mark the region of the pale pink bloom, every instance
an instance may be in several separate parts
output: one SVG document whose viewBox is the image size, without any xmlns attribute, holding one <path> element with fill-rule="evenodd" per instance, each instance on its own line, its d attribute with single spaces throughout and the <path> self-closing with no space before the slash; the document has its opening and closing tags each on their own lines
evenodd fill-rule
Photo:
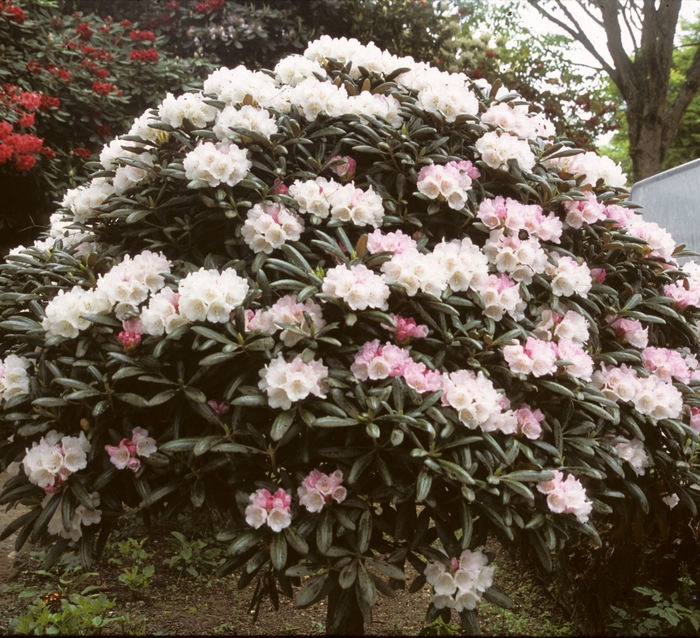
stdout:
<svg viewBox="0 0 700 638">
<path fill-rule="evenodd" d="M 379 252 L 390 251 L 396 254 L 400 254 L 409 249 L 416 249 L 417 245 L 414 239 L 399 230 L 387 233 L 382 233 L 381 229 L 378 229 L 367 235 L 367 250 L 372 254 Z"/>
<path fill-rule="evenodd" d="M 617 338 L 638 348 L 646 348 L 648 341 L 648 328 L 642 328 L 642 324 L 637 320 L 632 320 L 624 318 L 616 318 L 613 314 L 606 316 L 606 322 L 610 324 L 615 331 Z"/>
<path fill-rule="evenodd" d="M 227 401 L 223 401 L 219 402 L 213 399 L 207 402 L 208 404 L 214 411 L 217 415 L 222 416 L 229 412 L 230 407 L 230 403 Z"/>
<path fill-rule="evenodd" d="M 396 314 L 388 315 L 395 321 L 396 329 L 382 323 L 382 327 L 391 332 L 395 333 L 395 340 L 401 345 L 408 343 L 414 338 L 423 338 L 428 336 L 428 326 L 423 324 L 416 324 L 415 318 L 405 318 Z"/>
<path fill-rule="evenodd" d="M 328 163 L 330 170 L 345 181 L 349 181 L 354 178 L 356 167 L 356 162 L 351 156 L 341 156 L 337 155 L 330 159 Z"/>
<path fill-rule="evenodd" d="M 533 410 L 527 404 L 523 404 L 516 412 L 517 419 L 518 433 L 527 437 L 528 439 L 535 440 L 540 437 L 542 430 L 541 424 L 545 417 L 539 409 Z"/>
<path fill-rule="evenodd" d="M 273 531 L 278 532 L 287 527 L 291 524 L 291 496 L 280 487 L 273 495 L 267 489 L 261 488 L 250 495 L 249 500 L 249 504 L 245 509 L 246 522 L 251 526 L 257 529 L 266 523 Z"/>
</svg>

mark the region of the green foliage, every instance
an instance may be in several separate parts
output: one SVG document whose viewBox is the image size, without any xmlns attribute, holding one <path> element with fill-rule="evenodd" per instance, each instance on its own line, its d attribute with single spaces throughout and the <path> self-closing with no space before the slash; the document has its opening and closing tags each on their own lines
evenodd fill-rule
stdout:
<svg viewBox="0 0 700 638">
<path fill-rule="evenodd" d="M 168 539 L 174 550 L 173 555 L 164 561 L 166 565 L 182 574 L 185 572 L 195 578 L 207 572 L 220 563 L 217 558 L 221 552 L 221 548 L 211 547 L 207 549 L 208 543 L 200 539 L 189 540 L 181 533 L 177 531 L 171 531 L 172 538 Z"/>
<path fill-rule="evenodd" d="M 418 635 L 421 636 L 451 636 L 462 635 L 461 627 L 449 623 L 445 623 L 442 618 L 438 618 L 421 629 Z"/>
<path fill-rule="evenodd" d="M 700 626 L 700 607 L 696 603 L 697 597 L 694 593 L 695 582 L 686 573 L 678 578 L 678 590 L 672 592 L 668 595 L 648 587 L 637 587 L 633 590 L 642 596 L 638 606 L 629 606 L 625 609 L 611 606 L 613 621 L 606 626 L 617 635 L 630 635 L 639 636 L 652 635 L 656 636 L 679 635 L 697 636 Z M 651 606 L 642 607 L 645 603 Z"/>
<path fill-rule="evenodd" d="M 108 599 L 104 593 L 87 596 L 73 594 L 61 599 L 57 610 L 52 611 L 52 606 L 39 598 L 30 606 L 26 614 L 11 622 L 11 633 L 26 635 L 100 635 L 105 627 L 111 623 L 123 621 L 122 617 L 108 617 L 108 612 L 114 607 L 115 602 Z"/>
<path fill-rule="evenodd" d="M 155 572 L 155 567 L 144 563 L 153 557 L 154 553 L 146 552 L 143 548 L 146 539 L 137 540 L 132 538 L 116 544 L 117 549 L 123 558 L 112 557 L 108 561 L 124 567 L 123 571 L 118 580 L 128 587 L 134 599 L 142 599 L 151 585 L 151 580 Z"/>
</svg>

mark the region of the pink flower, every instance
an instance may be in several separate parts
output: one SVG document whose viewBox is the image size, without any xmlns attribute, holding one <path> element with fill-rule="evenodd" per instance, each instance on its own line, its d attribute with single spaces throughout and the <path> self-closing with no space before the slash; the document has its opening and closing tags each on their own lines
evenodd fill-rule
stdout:
<svg viewBox="0 0 700 638">
<path fill-rule="evenodd" d="M 148 432 L 144 428 L 137 427 L 132 430 L 132 439 L 122 439 L 118 446 L 114 446 L 106 445 L 105 448 L 110 457 L 110 461 L 119 469 L 129 469 L 135 472 L 139 470 L 141 466 L 141 462 L 137 457 L 147 458 L 157 450 L 154 439 L 148 436 Z"/>
<path fill-rule="evenodd" d="M 222 416 L 229 412 L 230 406 L 229 401 L 224 401 L 218 402 L 212 399 L 207 402 L 208 404 L 214 411 L 217 415 Z"/>
<path fill-rule="evenodd" d="M 341 470 L 337 470 L 329 475 L 322 473 L 318 470 L 313 470 L 303 481 L 297 491 L 300 503 L 306 507 L 309 512 L 319 512 L 334 499 L 339 504 L 347 497 L 347 490 L 341 485 L 343 480 L 343 475 Z"/>
<path fill-rule="evenodd" d="M 542 430 L 541 423 L 545 417 L 539 409 L 533 410 L 527 404 L 523 404 L 516 412 L 518 427 L 518 434 L 523 435 L 529 439 L 534 440 L 540 437 Z"/>
<path fill-rule="evenodd" d="M 255 491 L 249 498 L 249 504 L 245 509 L 246 522 L 251 526 L 257 529 L 266 523 L 274 532 L 279 532 L 291 524 L 291 496 L 284 490 L 280 487 L 273 495 L 265 488 Z"/>
<path fill-rule="evenodd" d="M 350 181 L 355 177 L 356 162 L 351 156 L 341 156 L 337 155 L 330 159 L 328 163 L 329 169 L 344 181 Z"/>
<path fill-rule="evenodd" d="M 648 328 L 642 328 L 642 324 L 639 321 L 622 318 L 617 318 L 612 315 L 607 315 L 606 321 L 611 324 L 616 334 L 617 338 L 638 348 L 646 348 L 648 341 Z"/>
<path fill-rule="evenodd" d="M 388 315 L 393 319 L 396 324 L 396 329 L 382 323 L 382 327 L 391 332 L 395 333 L 395 340 L 401 345 L 407 344 L 413 338 L 423 338 L 428 336 L 428 325 L 417 324 L 413 318 L 405 318 L 399 315 L 393 314 Z"/>
</svg>

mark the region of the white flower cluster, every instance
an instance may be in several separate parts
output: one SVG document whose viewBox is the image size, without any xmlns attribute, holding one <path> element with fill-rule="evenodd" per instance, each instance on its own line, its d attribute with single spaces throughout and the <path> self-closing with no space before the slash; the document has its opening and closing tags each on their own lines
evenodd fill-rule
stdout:
<svg viewBox="0 0 700 638">
<path fill-rule="evenodd" d="M 488 278 L 488 261 L 486 256 L 479 247 L 473 244 L 468 237 L 461 240 L 456 239 L 449 242 L 443 241 L 436 246 L 433 252 L 436 257 L 440 268 L 444 273 L 444 279 L 453 292 L 461 292 L 472 288 L 478 291 L 483 290 Z"/>
<path fill-rule="evenodd" d="M 488 558 L 479 550 L 474 551 L 466 550 L 458 558 L 452 558 L 448 565 L 435 561 L 429 562 L 424 572 L 427 582 L 432 586 L 434 593 L 430 601 L 437 609 L 449 608 L 458 612 L 475 609 L 481 600 L 484 592 L 492 586 L 495 566 L 488 566 Z"/>
<path fill-rule="evenodd" d="M 504 274 L 499 275 L 489 275 L 480 292 L 485 306 L 483 310 L 484 315 L 497 321 L 501 320 L 506 313 L 517 321 L 523 320 L 526 303 L 521 297 L 519 285 Z"/>
<path fill-rule="evenodd" d="M 27 359 L 13 354 L 8 354 L 4 360 L 0 360 L 0 399 L 6 401 L 15 396 L 25 394 L 29 392 L 29 378 L 27 373 L 30 363 Z"/>
<path fill-rule="evenodd" d="M 97 214 L 94 209 L 104 203 L 107 198 L 115 192 L 115 187 L 104 178 L 96 178 L 91 181 L 89 185 L 84 185 L 67 191 L 62 201 L 62 207 L 71 211 L 76 222 L 83 222 Z"/>
<path fill-rule="evenodd" d="M 530 172 L 534 167 L 536 160 L 528 142 L 508 133 L 498 133 L 494 131 L 485 134 L 477 140 L 475 146 L 486 164 L 492 168 L 497 169 L 508 170 L 508 160 L 515 160 L 521 170 Z"/>
<path fill-rule="evenodd" d="M 231 312 L 242 303 L 248 292 L 249 286 L 247 280 L 239 276 L 234 268 L 230 268 L 220 272 L 213 269 L 207 270 L 203 268 L 189 274 L 179 282 L 179 312 L 187 322 L 202 321 L 208 321 L 214 323 L 226 323 L 230 318 Z"/>
<path fill-rule="evenodd" d="M 666 230 L 654 222 L 644 221 L 641 215 L 634 215 L 625 228 L 629 234 L 645 240 L 651 249 L 651 256 L 661 257 L 666 260 L 675 263 L 676 261 L 673 257 L 673 253 L 676 247 L 676 243 L 671 234 Z"/>
<path fill-rule="evenodd" d="M 90 495 L 94 508 L 90 509 L 81 504 L 77 504 L 70 522 L 70 530 L 65 529 L 63 523 L 62 508 L 58 507 L 48 524 L 47 530 L 50 534 L 57 535 L 63 538 L 78 541 L 82 536 L 82 527 L 97 524 L 101 521 L 101 516 L 102 510 L 97 509 L 101 500 L 98 492 L 94 491 Z M 51 498 L 51 494 L 47 494 L 42 503 L 42 508 L 46 506 Z"/>
<path fill-rule="evenodd" d="M 553 470 L 554 478 L 549 481 L 537 483 L 537 490 L 547 496 L 547 504 L 550 510 L 555 513 L 574 514 L 581 523 L 587 523 L 593 504 L 587 497 L 586 491 L 581 482 L 570 473 L 565 480 L 562 471 Z"/>
<path fill-rule="evenodd" d="M 278 83 L 290 86 L 295 86 L 307 78 L 314 76 L 325 78 L 326 73 L 322 66 L 315 60 L 299 55 L 292 54 L 288 56 L 280 61 L 274 68 L 275 77 Z"/>
<path fill-rule="evenodd" d="M 482 123 L 490 125 L 499 129 L 504 132 L 514 135 L 521 139 L 534 139 L 538 137 L 547 138 L 555 134 L 554 125 L 540 114 L 528 115 L 529 105 L 525 104 L 515 104 L 511 102 L 500 102 L 489 107 L 481 116 Z"/>
<path fill-rule="evenodd" d="M 219 110 L 205 102 L 204 94 L 186 93 L 176 98 L 169 92 L 158 108 L 158 114 L 162 122 L 168 124 L 174 128 L 179 128 L 183 125 L 183 121 L 187 120 L 197 129 L 203 129 L 218 116 Z"/>
<path fill-rule="evenodd" d="M 399 254 L 394 254 L 391 259 L 383 263 L 381 267 L 385 280 L 389 284 L 396 284 L 402 287 L 408 296 L 414 296 L 419 290 L 426 293 L 439 297 L 441 293 L 446 287 L 445 271 L 440 266 L 439 261 L 435 253 L 422 253 L 415 249 L 408 249 Z"/>
<path fill-rule="evenodd" d="M 115 170 L 113 181 L 115 195 L 122 195 L 126 190 L 143 182 L 148 176 L 148 168 L 142 168 L 131 165 L 120 165 L 119 158 L 125 158 L 138 161 L 150 168 L 154 165 L 155 156 L 144 149 L 139 153 L 123 148 L 128 145 L 131 149 L 138 146 L 133 142 L 126 142 L 116 139 L 103 147 L 100 156 L 100 162 L 105 170 Z"/>
<path fill-rule="evenodd" d="M 164 287 L 161 291 L 151 296 L 147 307 L 142 310 L 139 318 L 140 320 L 143 333 L 155 336 L 160 336 L 164 333 L 169 334 L 182 325 L 188 323 L 186 319 L 179 313 L 179 293 L 176 293 L 168 287 Z"/>
<path fill-rule="evenodd" d="M 645 474 L 645 469 L 651 465 L 651 460 L 645 450 L 643 442 L 635 438 L 626 442 L 617 442 L 613 444 L 619 458 L 628 462 L 630 466 L 637 476 L 641 476 Z"/>
<path fill-rule="evenodd" d="M 330 215 L 331 219 L 352 223 L 358 226 L 370 225 L 376 228 L 381 225 L 384 214 L 382 199 L 371 186 L 364 190 L 355 187 L 353 182 L 343 185 L 335 181 L 320 177 L 316 179 L 304 181 L 297 180 L 289 187 L 289 195 L 295 199 L 299 205 L 299 212 L 312 214 L 322 219 L 326 218 Z"/>
<path fill-rule="evenodd" d="M 248 150 L 240 148 L 226 139 L 216 144 L 209 142 L 201 143 L 186 155 L 183 161 L 186 177 L 192 181 L 190 186 L 194 188 L 207 186 L 214 187 L 222 183 L 233 187 L 247 176 L 252 164 L 248 157 Z"/>
<path fill-rule="evenodd" d="M 233 69 L 222 67 L 214 71 L 203 83 L 203 90 L 205 94 L 210 94 L 229 105 L 237 106 L 243 104 L 247 97 L 252 100 L 253 106 L 260 106 L 264 108 L 274 108 L 282 112 L 288 112 L 290 107 L 288 95 L 286 91 L 281 91 L 275 80 L 265 73 L 250 71 L 245 66 L 241 65 Z"/>
<path fill-rule="evenodd" d="M 60 336 L 71 339 L 76 338 L 82 330 L 89 328 L 92 324 L 89 320 L 84 318 L 84 314 L 104 315 L 111 311 L 112 307 L 106 292 L 102 290 L 85 290 L 76 285 L 70 291 L 60 290 L 56 296 L 51 300 L 45 309 L 45 316 L 41 324 L 48 337 Z"/>
<path fill-rule="evenodd" d="M 326 324 L 322 314 L 322 308 L 312 300 L 308 299 L 302 303 L 296 302 L 296 295 L 288 295 L 279 299 L 268 309 L 249 313 L 246 330 L 262 330 L 272 335 L 278 330 L 282 329 L 280 336 L 285 346 L 292 347 L 306 336 L 311 336 L 311 328 L 306 319 L 304 312 L 310 317 L 312 325 L 315 331 L 322 329 Z M 284 323 L 293 328 L 284 327 Z"/>
<path fill-rule="evenodd" d="M 590 185 L 595 187 L 598 181 L 602 179 L 605 184 L 615 187 L 625 187 L 627 180 L 626 176 L 622 171 L 621 166 L 606 156 L 601 156 L 591 151 L 580 154 L 552 159 L 544 159 L 543 164 L 549 168 L 555 168 L 560 171 L 576 176 L 585 175 L 582 185 Z"/>
<path fill-rule="evenodd" d="M 469 370 L 460 370 L 452 373 L 443 375 L 443 385 L 442 404 L 454 408 L 458 413 L 460 421 L 469 429 L 479 428 L 486 432 L 500 431 L 506 434 L 513 434 L 517 429 L 517 415 L 511 410 L 502 408 L 507 404 L 507 399 L 497 391 L 490 380 L 480 371 L 476 374 Z"/>
<path fill-rule="evenodd" d="M 241 138 L 241 133 L 232 131 L 231 127 L 239 127 L 259 134 L 269 138 L 277 132 L 278 128 L 277 123 L 266 109 L 258 108 L 248 105 L 244 105 L 239 108 L 228 105 L 216 115 L 216 121 L 212 129 L 219 140 L 230 139 L 239 142 Z"/>
<path fill-rule="evenodd" d="M 95 287 L 96 292 L 105 293 L 110 305 L 108 312 L 113 308 L 118 319 L 123 319 L 130 313 L 138 313 L 138 306 L 147 299 L 150 293 L 155 293 L 165 285 L 164 274 L 170 273 L 171 263 L 160 253 L 156 253 L 146 250 L 132 258 L 127 254 L 121 263 L 115 266 L 107 273 L 99 277 Z M 92 314 L 101 314 L 94 311 Z"/>
<path fill-rule="evenodd" d="M 548 306 L 544 305 L 539 309 L 540 317 L 540 321 L 535 327 L 533 331 L 538 338 L 546 341 L 550 341 L 555 339 L 566 339 L 571 341 L 580 347 L 587 342 L 589 338 L 589 324 L 587 319 L 582 315 L 574 311 L 566 309 L 564 305 L 560 303 L 558 308 L 566 313 L 562 315 L 554 311 Z"/>
<path fill-rule="evenodd" d="M 352 310 L 364 310 L 368 308 L 378 308 L 382 310 L 387 310 L 390 290 L 384 278 L 372 271 L 362 264 L 358 264 L 351 266 L 340 265 L 326 271 L 322 287 L 322 292 L 345 301 Z"/>
<path fill-rule="evenodd" d="M 78 437 L 64 435 L 52 429 L 38 443 L 34 443 L 31 449 L 27 449 L 23 462 L 25 472 L 30 481 L 36 485 L 48 491 L 52 491 L 66 481 L 69 476 L 87 466 L 87 454 L 90 449 L 90 444 L 82 431 Z"/>
<path fill-rule="evenodd" d="M 320 398 L 326 398 L 327 384 L 323 381 L 328 375 L 328 368 L 320 361 L 312 360 L 305 364 L 301 356 L 295 357 L 291 362 L 287 363 L 281 353 L 259 372 L 261 379 L 259 383 L 259 388 L 267 393 L 270 407 L 286 410 L 290 409 L 292 404 L 304 399 L 311 394 Z"/>
<path fill-rule="evenodd" d="M 567 297 L 577 294 L 585 298 L 592 285 L 592 280 L 590 270 L 586 263 L 580 263 L 568 256 L 561 256 L 553 251 L 551 254 L 557 261 L 556 266 L 550 262 L 546 263 L 545 272 L 551 277 L 552 294 Z"/>
<path fill-rule="evenodd" d="M 483 250 L 490 263 L 494 264 L 498 272 L 508 274 L 515 281 L 530 284 L 535 273 L 540 274 L 544 273 L 547 260 L 547 256 L 536 237 L 531 237 L 522 241 L 517 235 L 509 234 L 499 228 L 491 231 L 489 238 L 486 242 Z"/>
<path fill-rule="evenodd" d="M 279 203 L 264 203 L 253 206 L 249 211 L 245 222 L 242 227 L 241 232 L 244 240 L 255 253 L 263 252 L 269 254 L 289 241 L 298 241 L 304 229 L 304 221 Z"/>
</svg>

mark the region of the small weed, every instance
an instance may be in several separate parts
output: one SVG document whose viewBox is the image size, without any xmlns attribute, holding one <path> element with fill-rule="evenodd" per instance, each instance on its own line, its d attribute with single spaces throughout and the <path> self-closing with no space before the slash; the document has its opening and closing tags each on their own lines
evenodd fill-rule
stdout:
<svg viewBox="0 0 700 638">
<path fill-rule="evenodd" d="M 132 538 L 128 539 L 117 544 L 116 547 L 123 558 L 110 557 L 109 562 L 123 566 L 125 561 L 131 564 L 124 567 L 123 571 L 119 577 L 119 581 L 126 585 L 130 589 L 133 599 L 142 599 L 150 585 L 150 583 L 156 568 L 152 565 L 144 565 L 144 562 L 153 557 L 155 553 L 148 553 L 143 549 L 143 545 L 146 539 L 142 539 L 138 541 Z"/>
<path fill-rule="evenodd" d="M 221 549 L 217 548 L 207 548 L 208 542 L 201 540 L 189 540 L 181 533 L 177 531 L 171 531 L 173 538 L 167 539 L 176 552 L 169 558 L 164 561 L 169 567 L 178 571 L 181 577 L 184 571 L 195 578 L 200 576 L 202 572 L 209 571 L 218 564 L 216 557 L 221 553 Z"/>
<path fill-rule="evenodd" d="M 312 629 L 316 634 L 323 635 L 326 633 L 325 624 L 324 622 L 318 621 L 312 621 L 311 624 Z"/>
<path fill-rule="evenodd" d="M 237 627 L 230 623 L 226 622 L 216 627 L 212 630 L 213 635 L 237 635 Z"/>
</svg>

